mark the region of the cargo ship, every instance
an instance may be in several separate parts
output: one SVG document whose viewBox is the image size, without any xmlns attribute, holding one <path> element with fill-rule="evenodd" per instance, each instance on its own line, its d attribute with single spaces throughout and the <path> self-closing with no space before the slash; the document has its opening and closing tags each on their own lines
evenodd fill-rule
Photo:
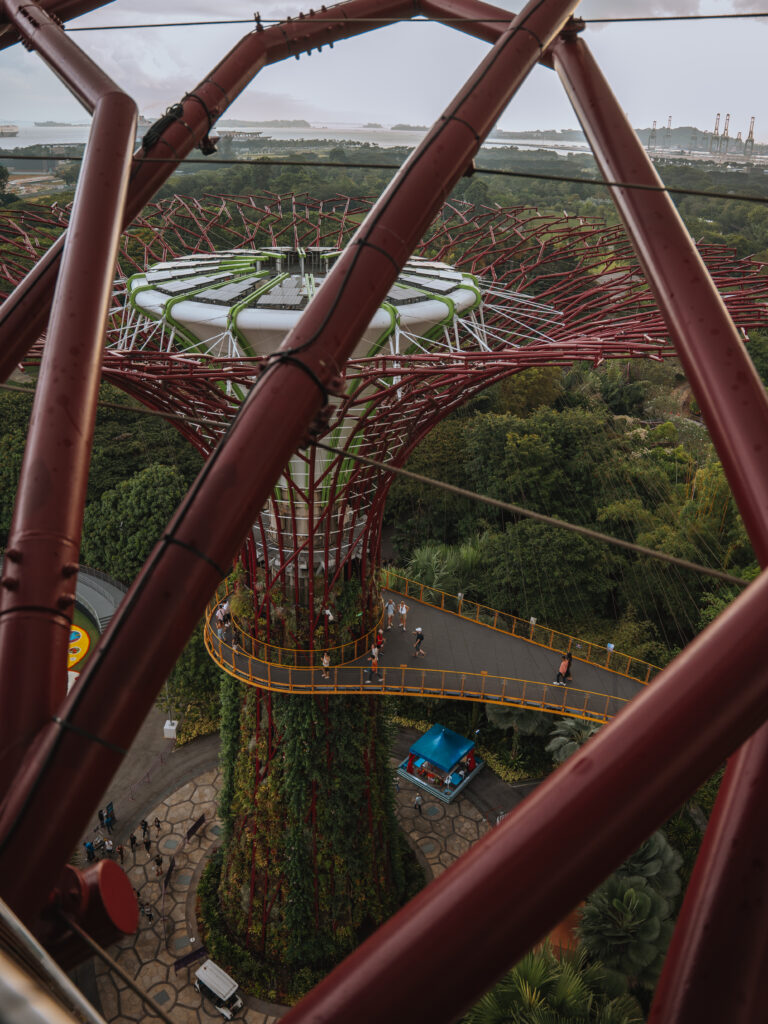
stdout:
<svg viewBox="0 0 768 1024">
<path fill-rule="evenodd" d="M 9 124 L 4 125 L 0 124 L 0 137 L 14 137 L 19 134 L 19 130 L 18 126 Z"/>
</svg>

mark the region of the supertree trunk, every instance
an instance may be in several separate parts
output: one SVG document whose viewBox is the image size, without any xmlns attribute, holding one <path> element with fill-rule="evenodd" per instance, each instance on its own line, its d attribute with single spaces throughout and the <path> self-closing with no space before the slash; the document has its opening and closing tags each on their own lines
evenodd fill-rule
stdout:
<svg viewBox="0 0 768 1024">
<path fill-rule="evenodd" d="M 402 842 L 394 815 L 392 775 L 388 760 L 391 735 L 378 698 L 319 696 L 293 698 L 256 690 L 248 690 L 241 717 L 235 791 L 230 813 L 233 828 L 225 847 L 220 900 L 228 926 L 248 950 L 273 968 L 289 989 L 291 973 L 302 967 L 324 971 L 351 951 L 364 935 L 389 916 L 403 900 L 405 889 Z"/>
</svg>

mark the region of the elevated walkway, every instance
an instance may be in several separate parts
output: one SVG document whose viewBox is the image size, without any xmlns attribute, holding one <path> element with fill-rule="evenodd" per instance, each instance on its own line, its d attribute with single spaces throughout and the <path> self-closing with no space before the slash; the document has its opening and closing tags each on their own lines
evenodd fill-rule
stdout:
<svg viewBox="0 0 768 1024">
<path fill-rule="evenodd" d="M 374 693 L 488 702 L 603 723 L 616 715 L 645 685 L 642 681 L 582 659 L 586 646 L 576 651 L 574 638 L 566 638 L 574 652 L 573 686 L 554 685 L 561 649 L 555 651 L 538 641 L 516 636 L 499 628 L 420 601 L 409 590 L 407 630 L 403 632 L 397 624 L 385 634 L 386 642 L 380 657 L 378 673 L 372 676 L 367 658 L 371 640 L 368 636 L 345 648 L 329 649 L 332 661 L 328 679 L 323 678 L 320 662 L 323 652 L 285 651 L 237 633 L 218 638 L 214 613 L 223 592 L 206 609 L 204 640 L 210 655 L 225 671 L 248 684 L 283 693 L 369 694 Z M 412 630 L 419 625 L 424 631 L 425 658 L 414 658 Z M 597 658 L 612 653 L 600 647 Z M 655 667 L 642 663 L 650 677 Z"/>
</svg>

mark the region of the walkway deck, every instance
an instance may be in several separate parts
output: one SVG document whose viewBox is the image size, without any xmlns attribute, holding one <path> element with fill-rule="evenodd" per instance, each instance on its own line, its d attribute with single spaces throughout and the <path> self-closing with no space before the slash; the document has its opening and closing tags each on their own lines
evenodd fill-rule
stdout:
<svg viewBox="0 0 768 1024">
<path fill-rule="evenodd" d="M 225 671 L 249 684 L 280 692 L 303 693 L 379 693 L 480 701 L 528 708 L 602 723 L 616 715 L 645 685 L 639 682 L 575 658 L 572 667 L 574 685 L 566 687 L 554 685 L 560 655 L 538 645 L 417 602 L 411 597 L 408 629 L 404 633 L 397 625 L 387 632 L 377 675 L 371 675 L 367 658 L 331 668 L 330 679 L 324 680 L 319 668 L 276 665 L 233 648 L 225 639 L 219 640 L 212 619 L 214 605 L 209 606 L 204 638 L 209 652 Z M 424 632 L 425 657 L 414 658 L 412 630 L 420 625 Z"/>
</svg>

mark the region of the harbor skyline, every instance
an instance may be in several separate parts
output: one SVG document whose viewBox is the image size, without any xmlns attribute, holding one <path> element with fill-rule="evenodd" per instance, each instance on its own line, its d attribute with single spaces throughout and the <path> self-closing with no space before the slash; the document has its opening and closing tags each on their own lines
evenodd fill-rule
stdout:
<svg viewBox="0 0 768 1024">
<path fill-rule="evenodd" d="M 486 44 L 434 23 L 396 24 L 341 43 L 331 52 L 266 67 L 227 112 L 226 117 L 253 119 L 302 118 L 312 123 L 433 123 L 459 86 L 488 50 Z M 759 76 L 768 35 L 768 19 L 743 20 L 655 23 L 589 25 L 584 36 L 634 126 L 663 125 L 671 114 L 674 125 L 691 124 L 712 131 L 716 114 L 731 113 L 731 133 L 746 136 L 751 116 L 756 116 L 756 141 L 768 141 L 768 111 Z M 75 38 L 119 85 L 129 83 L 141 112 L 154 119 L 198 82 L 202 69 L 209 67 L 247 31 L 247 24 L 199 27 L 78 31 Z M 17 46 L 8 52 L 0 73 L 0 122 L 85 120 L 84 111 L 35 56 Z M 555 74 L 540 66 L 500 119 L 499 127 L 513 132 L 541 127 L 574 128 L 579 126 Z M 584 0 L 575 13 L 586 19 L 658 14 L 739 14 L 760 10 L 759 0 L 669 0 L 631 5 L 615 0 Z M 68 23 L 71 31 L 99 25 L 132 25 L 181 20 L 176 9 L 137 0 L 124 7 L 109 6 Z M 263 20 L 295 15 L 298 9 L 283 2 L 269 2 L 260 9 Z M 201 22 L 211 15 L 206 5 L 196 0 L 184 9 L 183 19 Z M 235 0 L 226 17 L 252 19 L 252 11 L 240 0 Z"/>
</svg>

